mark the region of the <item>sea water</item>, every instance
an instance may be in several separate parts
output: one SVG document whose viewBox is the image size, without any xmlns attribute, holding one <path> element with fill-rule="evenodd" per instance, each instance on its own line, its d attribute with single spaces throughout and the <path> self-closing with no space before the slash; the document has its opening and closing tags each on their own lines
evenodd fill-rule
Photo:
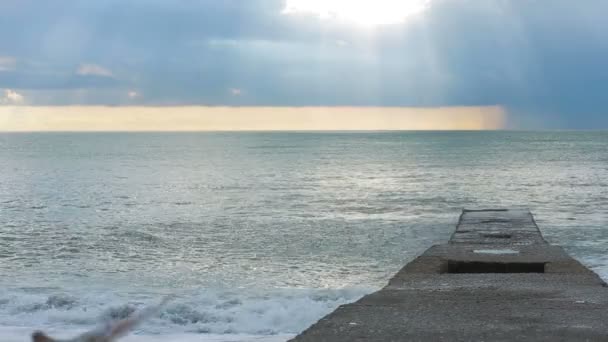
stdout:
<svg viewBox="0 0 608 342">
<path fill-rule="evenodd" d="M 373 132 L 369 133 L 313 132 L 276 133 L 48 133 L 0 134 L 0 341 L 27 341 L 32 329 L 45 329 L 61 337 L 86 330 L 106 320 L 121 318 L 168 295 L 177 296 L 158 316 L 143 325 L 124 341 L 285 341 L 340 305 L 352 301 L 383 286 L 395 271 L 432 245 L 448 240 L 462 208 L 526 206 L 532 210 L 546 239 L 564 248 L 607 280 L 608 276 L 608 132 Z"/>
</svg>

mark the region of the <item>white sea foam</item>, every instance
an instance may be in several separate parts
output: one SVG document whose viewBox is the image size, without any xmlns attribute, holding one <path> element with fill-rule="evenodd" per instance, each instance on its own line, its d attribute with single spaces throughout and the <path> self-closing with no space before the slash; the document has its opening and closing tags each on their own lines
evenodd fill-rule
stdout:
<svg viewBox="0 0 608 342">
<path fill-rule="evenodd" d="M 205 335 L 189 333 L 182 333 L 178 334 L 173 334 L 155 335 L 147 334 L 131 335 L 119 340 L 122 342 L 197 342 L 283 342 L 293 337 L 293 334 L 266 336 L 237 334 L 227 335 L 215 335 L 211 334 Z M 31 329 L 20 327 L 0 327 L 0 341 L 5 342 L 30 342 L 29 337 L 31 333 Z M 83 332 L 79 330 L 67 330 L 53 330 L 49 332 L 59 334 L 53 336 L 68 337 Z"/>
<path fill-rule="evenodd" d="M 186 334 L 175 340 L 188 340 L 187 336 L 194 334 L 206 341 L 225 341 L 212 338 L 222 335 L 230 341 L 251 340 L 252 336 L 273 338 L 277 336 L 288 336 L 300 332 L 321 317 L 342 304 L 354 301 L 371 289 L 308 290 L 298 289 L 276 289 L 269 291 L 219 291 L 207 289 L 180 296 L 166 306 L 158 316 L 138 328 L 136 333 L 146 335 L 164 335 Z M 27 330 L 42 329 L 61 332 L 91 328 L 105 320 L 118 319 L 128 316 L 133 311 L 158 300 L 158 296 L 139 294 L 128 300 L 126 294 L 99 293 L 89 292 L 76 295 L 56 292 L 48 289 L 21 289 L 1 292 L 0 299 L 0 326 L 9 327 L 21 327 Z"/>
</svg>

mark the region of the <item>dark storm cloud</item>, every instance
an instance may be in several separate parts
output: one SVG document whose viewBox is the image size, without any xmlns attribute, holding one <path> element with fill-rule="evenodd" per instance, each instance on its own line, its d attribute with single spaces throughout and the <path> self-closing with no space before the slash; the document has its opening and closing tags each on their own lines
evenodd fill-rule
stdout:
<svg viewBox="0 0 608 342">
<path fill-rule="evenodd" d="M 281 14 L 282 0 L 175 1 L 145 0 L 116 1 L 14 1 L 0 2 L 0 56 L 13 64 L 0 68 L 0 88 L 21 89 L 29 95 L 28 102 L 36 104 L 70 104 L 86 98 L 86 103 L 119 104 L 131 101 L 141 104 L 313 105 L 408 106 L 503 105 L 511 111 L 517 125 L 526 126 L 542 124 L 547 127 L 608 127 L 608 120 L 603 112 L 608 104 L 606 93 L 608 78 L 608 25 L 603 17 L 608 11 L 608 2 L 602 0 L 576 1 L 434 0 L 426 11 L 402 24 L 367 29 L 310 16 L 290 16 Z M 108 73 L 79 75 L 78 70 L 85 63 Z M 126 98 L 128 90 L 142 94 L 135 99 Z M 78 96 L 72 97 L 70 89 L 78 89 Z M 36 90 L 48 95 L 36 98 Z"/>
</svg>

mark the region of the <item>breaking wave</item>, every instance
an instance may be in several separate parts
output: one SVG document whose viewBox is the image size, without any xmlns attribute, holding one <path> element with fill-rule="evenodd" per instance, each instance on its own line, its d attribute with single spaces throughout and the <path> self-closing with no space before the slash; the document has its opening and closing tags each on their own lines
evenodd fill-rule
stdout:
<svg viewBox="0 0 608 342">
<path fill-rule="evenodd" d="M 163 309 L 158 316 L 140 327 L 138 332 L 147 334 L 188 333 L 218 335 L 228 334 L 271 335 L 296 334 L 339 306 L 356 300 L 373 289 L 350 288 L 346 289 L 275 289 L 268 291 L 227 291 L 204 289 L 187 294 L 180 295 Z M 107 292 L 75 295 L 58 291 L 49 294 L 49 289 L 14 289 L 0 294 L 0 325 L 15 327 L 85 329 L 109 320 L 122 319 L 138 309 L 158 302 L 163 295 L 148 294 L 142 295 L 114 294 Z"/>
</svg>

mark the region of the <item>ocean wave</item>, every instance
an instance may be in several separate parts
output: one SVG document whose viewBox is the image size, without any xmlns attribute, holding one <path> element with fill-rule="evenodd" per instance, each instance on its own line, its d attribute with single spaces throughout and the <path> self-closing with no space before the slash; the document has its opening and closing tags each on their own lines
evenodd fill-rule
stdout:
<svg viewBox="0 0 608 342">
<path fill-rule="evenodd" d="M 140 241 L 152 243 L 158 243 L 163 241 L 163 238 L 148 232 L 133 230 L 127 230 L 116 234 L 115 232 L 112 236 L 115 236 L 121 239 L 125 239 L 128 241 Z"/>
<path fill-rule="evenodd" d="M 220 335 L 231 334 L 262 335 L 267 336 L 298 333 L 340 305 L 354 301 L 374 289 L 349 288 L 351 289 L 302 289 L 240 290 L 227 291 L 223 290 L 203 289 L 179 296 L 162 310 L 159 315 L 140 328 L 137 332 L 147 334 L 187 333 Z M 115 294 L 108 292 L 85 292 L 75 295 L 71 292 L 48 293 L 47 288 L 37 291 L 18 289 L 0 293 L 0 326 L 26 326 L 35 329 L 46 328 L 83 329 L 111 320 L 122 319 L 141 308 L 157 302 L 162 295 L 142 294 L 129 298 L 129 294 Z"/>
<path fill-rule="evenodd" d="M 229 335 L 224 334 L 220 335 L 208 334 L 204 335 L 193 333 L 183 333 L 165 334 L 159 335 L 138 333 L 127 336 L 119 341 L 124 342 L 165 342 L 169 341 L 174 342 L 283 342 L 293 337 L 294 334 L 263 336 L 239 334 Z M 32 331 L 28 328 L 18 327 L 0 327 L 0 341 L 5 342 L 22 342 L 27 340 Z M 51 328 L 51 330 L 47 331 L 50 335 L 62 338 L 74 336 L 82 332 L 82 330 L 63 329 Z"/>
<path fill-rule="evenodd" d="M 73 308 L 77 304 L 77 299 L 71 296 L 63 294 L 49 296 L 44 303 L 31 303 L 17 307 L 12 313 L 17 313 L 24 312 L 28 313 L 40 311 L 44 311 L 52 309 L 63 309 L 68 310 Z M 9 304 L 11 300 L 5 299 L 5 303 Z"/>
</svg>

